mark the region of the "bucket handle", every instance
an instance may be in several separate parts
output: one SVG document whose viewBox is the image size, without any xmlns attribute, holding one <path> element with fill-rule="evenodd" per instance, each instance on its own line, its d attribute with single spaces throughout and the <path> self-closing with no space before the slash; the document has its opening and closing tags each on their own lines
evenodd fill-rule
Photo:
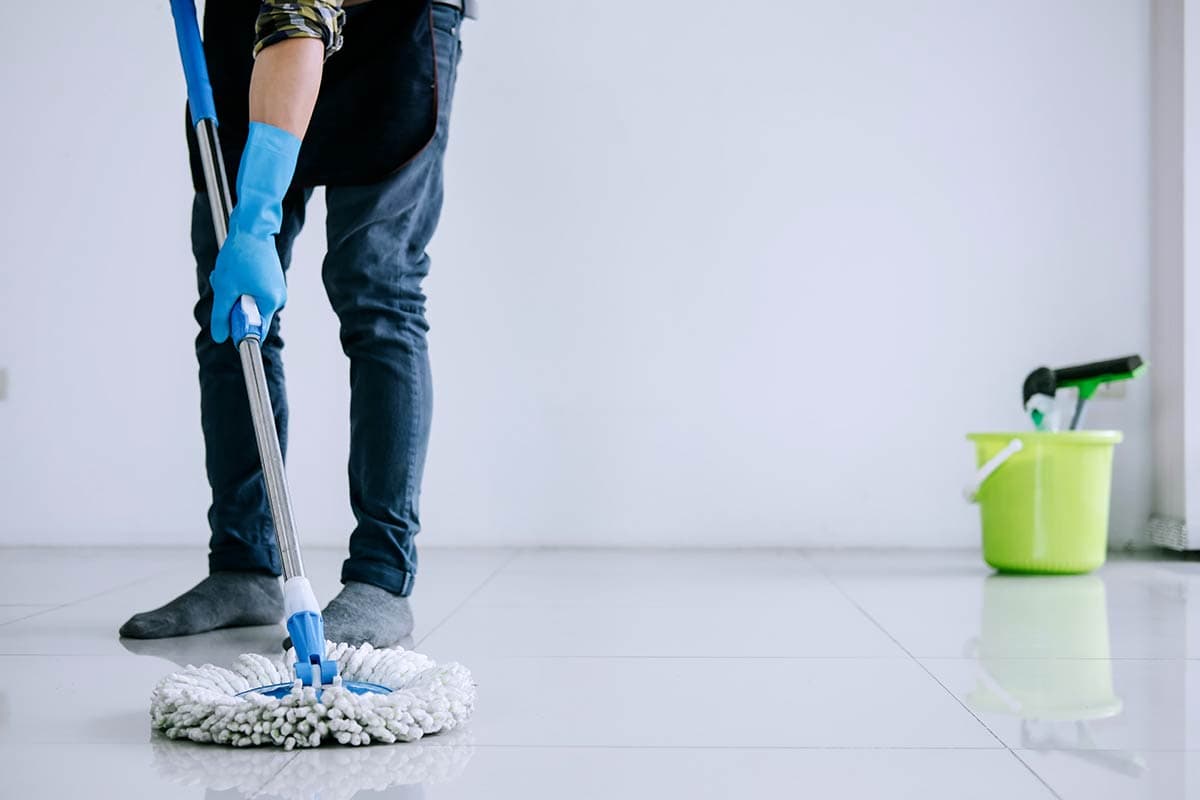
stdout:
<svg viewBox="0 0 1200 800">
<path fill-rule="evenodd" d="M 968 503 L 973 503 L 977 501 L 977 496 L 986 480 L 1009 458 L 1022 450 L 1024 446 L 1020 439 L 1014 438 L 998 453 L 982 465 L 978 470 L 972 482 L 964 487 L 963 494 Z"/>
</svg>

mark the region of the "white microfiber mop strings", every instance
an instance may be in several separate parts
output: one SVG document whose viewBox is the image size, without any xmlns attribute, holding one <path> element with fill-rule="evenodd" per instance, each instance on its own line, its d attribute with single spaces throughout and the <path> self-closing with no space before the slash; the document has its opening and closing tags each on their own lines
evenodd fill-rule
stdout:
<svg viewBox="0 0 1200 800">
<path fill-rule="evenodd" d="M 467 720 L 474 709 L 476 690 L 468 669 L 456 663 L 438 665 L 424 655 L 396 648 L 352 647 L 327 643 L 326 657 L 343 665 L 335 682 L 318 690 L 295 679 L 286 695 L 272 696 L 253 691 L 254 687 L 284 681 L 291 673 L 286 663 L 251 654 L 241 656 L 230 669 L 209 665 L 191 667 L 162 679 L 152 694 L 151 726 L 171 738 L 244 747 L 274 744 L 286 749 L 315 747 L 328 743 L 356 746 L 377 742 L 390 743 L 414 741 L 425 736 L 451 731 Z M 345 687 L 347 681 L 372 683 L 386 688 L 388 692 L 358 694 Z"/>
</svg>

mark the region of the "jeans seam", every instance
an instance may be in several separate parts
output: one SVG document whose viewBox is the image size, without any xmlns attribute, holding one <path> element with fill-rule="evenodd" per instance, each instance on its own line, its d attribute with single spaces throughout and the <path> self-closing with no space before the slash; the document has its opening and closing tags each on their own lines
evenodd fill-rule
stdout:
<svg viewBox="0 0 1200 800">
<path fill-rule="evenodd" d="M 403 333 L 406 343 L 413 355 L 409 360 L 410 410 L 412 421 L 409 427 L 410 431 L 420 431 L 424 423 L 421 412 L 422 390 L 418 366 L 417 343 L 411 331 L 405 327 Z M 418 530 L 420 525 L 416 497 L 418 493 L 419 480 L 414 480 L 417 458 L 417 447 L 410 446 L 406 473 L 409 477 L 405 500 L 406 510 L 410 516 L 417 524 Z"/>
</svg>

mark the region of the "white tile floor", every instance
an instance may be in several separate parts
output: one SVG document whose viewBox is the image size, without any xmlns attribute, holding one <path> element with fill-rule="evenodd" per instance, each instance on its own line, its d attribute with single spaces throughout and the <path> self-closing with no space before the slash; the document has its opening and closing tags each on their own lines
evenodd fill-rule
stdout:
<svg viewBox="0 0 1200 800">
<path fill-rule="evenodd" d="M 114 631 L 129 613 L 155 605 L 201 576 L 205 561 L 198 551 L 0 549 L 0 797 L 187 798 L 725 798 L 729 797 L 1046 798 L 1200 798 L 1200 562 L 1116 560 L 1095 575 L 1069 578 L 994 577 L 971 552 L 426 551 L 415 601 L 417 648 L 441 660 L 460 660 L 474 671 L 481 695 L 477 715 L 467 729 L 412 745 L 295 753 L 234 750 L 169 742 L 150 734 L 146 710 L 153 683 L 183 662 L 229 662 L 237 653 L 275 648 L 281 628 L 253 628 L 152 643 L 120 643 Z M 310 549 L 306 560 L 320 596 L 333 594 L 341 554 Z"/>
</svg>

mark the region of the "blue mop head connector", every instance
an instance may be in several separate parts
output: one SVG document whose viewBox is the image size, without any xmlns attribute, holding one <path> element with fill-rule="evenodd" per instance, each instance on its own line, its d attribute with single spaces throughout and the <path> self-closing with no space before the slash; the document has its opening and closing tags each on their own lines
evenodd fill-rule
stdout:
<svg viewBox="0 0 1200 800">
<path fill-rule="evenodd" d="M 294 666 L 296 676 L 306 686 L 319 687 L 332 684 L 338 672 L 338 662 L 326 658 L 326 645 L 323 622 L 315 596 L 308 580 L 300 575 L 287 580 L 284 585 L 284 601 L 287 617 L 286 626 L 297 656 Z"/>
<path fill-rule="evenodd" d="M 311 584 L 302 575 L 286 579 L 284 586 L 284 604 L 287 629 L 297 658 L 293 666 L 294 677 L 305 687 L 313 687 L 319 703 L 323 688 L 338 685 L 356 695 L 392 693 L 393 689 L 380 684 L 357 680 L 344 680 L 339 677 L 339 662 L 328 657 L 323 621 Z M 295 690 L 295 680 L 284 683 L 277 683 L 256 687 L 242 692 L 237 695 L 260 694 L 275 698 L 285 698 Z M 340 651 L 346 651 L 346 645 L 339 645 Z"/>
</svg>

